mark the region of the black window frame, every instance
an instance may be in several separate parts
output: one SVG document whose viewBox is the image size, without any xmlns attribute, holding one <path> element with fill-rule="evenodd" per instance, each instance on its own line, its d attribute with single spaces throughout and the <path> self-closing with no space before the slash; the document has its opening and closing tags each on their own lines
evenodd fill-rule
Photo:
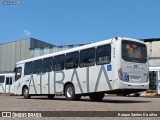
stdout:
<svg viewBox="0 0 160 120">
<path fill-rule="evenodd" d="M 5 76 L 0 76 L 0 82 L 1 84 L 5 82 Z"/>
<path fill-rule="evenodd" d="M 111 44 L 105 44 L 107 45 L 98 46 L 96 50 L 96 65 L 110 64 L 111 62 Z M 99 62 L 100 59 L 98 58 L 101 58 L 103 60 L 107 59 L 104 57 L 109 57 L 109 62 L 107 61 L 101 61 Z M 100 49 L 101 51 L 99 51 Z M 105 47 L 106 47 L 106 48 L 105 49 Z M 102 49 L 103 50 L 101 50 L 101 49 Z M 100 54 L 100 52 L 101 52 L 101 53 Z"/>
<path fill-rule="evenodd" d="M 53 63 L 53 57 L 47 57 L 49 58 L 44 58 L 42 62 L 42 73 L 51 72 L 52 71 Z"/>
<path fill-rule="evenodd" d="M 53 70 L 54 71 L 59 71 L 64 70 L 65 57 L 64 53 L 63 55 L 60 55 L 54 56 L 53 61 L 53 68 L 52 66 Z"/>
<path fill-rule="evenodd" d="M 42 59 L 37 60 L 33 61 L 33 74 L 40 74 L 42 71 Z"/>
<path fill-rule="evenodd" d="M 16 69 L 15 69 L 15 81 L 19 80 L 21 77 L 22 76 L 22 67 L 16 67 Z M 17 73 L 20 73 L 20 75 L 17 75 Z M 20 70 L 19 69 L 20 69 Z M 19 71 L 18 71 L 19 70 Z"/>
<path fill-rule="evenodd" d="M 80 68 L 85 67 L 94 66 L 95 65 L 96 51 L 95 47 L 87 49 L 85 49 L 80 51 L 80 53 L 79 58 L 80 56 L 79 61 L 79 66 Z"/>
<path fill-rule="evenodd" d="M 6 85 L 12 85 L 12 77 L 6 77 Z"/>
<path fill-rule="evenodd" d="M 29 75 L 33 73 L 33 62 L 32 61 L 30 62 L 26 62 L 25 64 L 24 71 L 24 75 Z"/>
<path fill-rule="evenodd" d="M 76 52 L 69 53 L 65 55 L 65 68 L 66 70 L 71 69 L 78 68 L 79 60 L 79 51 L 74 51 Z"/>
</svg>

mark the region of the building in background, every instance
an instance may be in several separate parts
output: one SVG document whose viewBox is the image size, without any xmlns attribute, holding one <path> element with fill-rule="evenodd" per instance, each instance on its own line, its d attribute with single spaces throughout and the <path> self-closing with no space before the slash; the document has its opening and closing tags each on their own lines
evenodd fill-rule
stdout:
<svg viewBox="0 0 160 120">
<path fill-rule="evenodd" d="M 149 39 L 144 39 L 145 44 L 146 42 L 149 57 L 149 64 L 151 67 L 155 67 L 160 66 L 160 38 L 153 38 Z"/>
<path fill-rule="evenodd" d="M 160 38 L 152 38 L 150 39 L 144 39 L 143 41 L 146 43 L 149 57 L 149 64 L 150 68 L 149 75 L 149 90 L 151 90 L 151 93 L 149 93 L 153 95 L 160 94 L 160 73 L 159 75 L 160 71 Z"/>
<path fill-rule="evenodd" d="M 36 57 L 42 55 L 51 53 L 61 51 L 67 49 L 74 48 L 72 47 L 77 47 L 82 45 L 84 44 L 70 45 L 65 45 L 59 46 L 53 45 L 49 43 L 44 42 L 33 38 L 28 38 L 24 39 L 12 42 L 1 44 L 0 45 L 0 73 L 14 72 L 15 63 L 21 60 L 24 60 L 30 58 Z"/>
</svg>

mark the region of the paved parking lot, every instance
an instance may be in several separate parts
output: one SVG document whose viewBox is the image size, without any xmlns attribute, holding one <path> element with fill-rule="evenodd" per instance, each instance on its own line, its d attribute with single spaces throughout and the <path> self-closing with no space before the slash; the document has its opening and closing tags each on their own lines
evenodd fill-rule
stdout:
<svg viewBox="0 0 160 120">
<path fill-rule="evenodd" d="M 56 96 L 55 99 L 51 100 L 44 96 L 37 97 L 33 97 L 30 99 L 23 99 L 23 97 L 21 96 L 0 96 L 0 111 L 160 111 L 160 97 L 131 97 L 111 96 L 107 96 L 100 102 L 93 102 L 87 97 L 82 97 L 81 101 L 68 101 L 64 98 L 66 97 L 59 96 Z M 129 118 L 131 117 L 125 118 L 121 117 L 121 119 L 135 119 L 135 117 L 133 118 Z M 109 119 L 118 119 L 117 117 L 113 117 Z M 136 117 L 136 119 L 142 119 L 142 117 Z M 93 119 L 100 119 L 95 117 L 94 117 Z M 154 119 L 158 119 L 158 117 L 154 117 Z M 67 118 L 70 119 L 75 119 L 73 116 L 73 118 Z M 101 119 L 105 119 L 107 118 L 102 118 L 101 116 Z M 44 118 L 47 119 L 52 119 L 50 118 Z M 147 119 L 152 119 L 150 118 L 144 118 Z M 62 119 L 61 117 L 58 119 Z M 75 118 L 77 119 L 81 119 L 79 118 Z M 90 118 L 85 118 L 88 119 Z"/>
</svg>

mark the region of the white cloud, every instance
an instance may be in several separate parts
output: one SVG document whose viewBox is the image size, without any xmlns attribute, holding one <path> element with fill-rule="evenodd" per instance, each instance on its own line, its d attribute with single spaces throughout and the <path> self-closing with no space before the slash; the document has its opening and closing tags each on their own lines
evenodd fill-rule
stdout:
<svg viewBox="0 0 160 120">
<path fill-rule="evenodd" d="M 24 29 L 23 31 L 24 35 L 29 36 L 32 34 L 29 30 Z"/>
</svg>

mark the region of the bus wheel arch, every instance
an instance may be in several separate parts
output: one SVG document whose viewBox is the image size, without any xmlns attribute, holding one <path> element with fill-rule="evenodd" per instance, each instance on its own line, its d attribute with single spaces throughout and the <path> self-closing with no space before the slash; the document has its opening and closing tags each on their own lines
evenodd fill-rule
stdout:
<svg viewBox="0 0 160 120">
<path fill-rule="evenodd" d="M 70 84 L 71 85 L 74 87 L 73 83 L 71 82 L 66 82 L 64 85 L 63 92 L 65 95 L 65 90 L 66 86 Z"/>
<path fill-rule="evenodd" d="M 29 94 L 29 90 L 27 85 L 24 85 L 22 89 L 22 95 L 23 95 L 25 99 L 28 99 L 32 96 Z"/>
</svg>

